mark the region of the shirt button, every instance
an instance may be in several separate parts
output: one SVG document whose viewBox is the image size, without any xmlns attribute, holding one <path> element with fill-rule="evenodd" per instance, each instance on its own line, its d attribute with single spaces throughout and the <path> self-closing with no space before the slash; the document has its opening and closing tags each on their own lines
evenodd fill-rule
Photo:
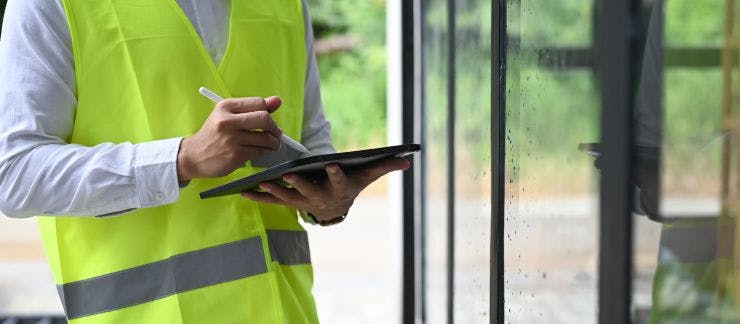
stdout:
<svg viewBox="0 0 740 324">
<path fill-rule="evenodd" d="M 166 197 L 164 193 L 160 192 L 156 193 L 155 196 L 156 200 L 161 201 L 165 199 Z"/>
</svg>

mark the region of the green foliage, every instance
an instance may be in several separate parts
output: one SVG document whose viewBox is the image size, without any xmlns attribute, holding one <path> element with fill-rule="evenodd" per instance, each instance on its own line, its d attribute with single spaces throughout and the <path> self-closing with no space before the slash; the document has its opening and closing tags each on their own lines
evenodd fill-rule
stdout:
<svg viewBox="0 0 740 324">
<path fill-rule="evenodd" d="M 521 1 L 520 18 L 523 24 L 519 22 L 520 34 L 523 43 L 535 44 L 539 46 L 578 47 L 585 47 L 590 45 L 592 38 L 592 25 L 593 1 Z M 519 18 L 517 14 L 513 18 Z"/>
<path fill-rule="evenodd" d="M 339 55 L 322 58 L 319 64 L 322 74 L 322 88 L 326 114 L 332 125 L 332 137 L 338 150 L 385 144 L 386 116 L 385 62 L 381 58 L 385 57 L 384 52 L 368 51 L 363 53 L 354 53 L 350 55 Z"/>
<path fill-rule="evenodd" d="M 316 39 L 341 34 L 349 34 L 359 39 L 360 43 L 350 51 L 325 55 L 317 58 L 322 81 L 322 93 L 327 117 L 332 124 L 332 137 L 338 150 L 380 145 L 386 143 L 386 64 L 385 41 L 385 0 L 353 1 L 309 0 Z"/>
<path fill-rule="evenodd" d="M 722 44 L 723 36 L 723 26 L 725 15 L 724 5 L 726 1 L 708 0 L 672 0 L 666 2 L 665 24 L 666 36 L 666 45 L 670 47 L 717 47 Z"/>
<path fill-rule="evenodd" d="M 491 37 L 490 2 L 469 2 L 459 2 L 457 9 L 456 57 L 455 86 L 455 136 L 457 155 L 460 159 L 459 163 L 466 165 L 472 170 L 488 169 L 491 153 L 491 67 L 490 63 L 491 47 Z M 447 78 L 448 74 L 446 45 L 448 40 L 446 3 L 442 1 L 429 2 L 426 18 L 427 29 L 425 33 L 425 64 L 426 126 L 431 158 L 438 161 L 445 158 L 445 149 L 448 114 Z"/>
</svg>

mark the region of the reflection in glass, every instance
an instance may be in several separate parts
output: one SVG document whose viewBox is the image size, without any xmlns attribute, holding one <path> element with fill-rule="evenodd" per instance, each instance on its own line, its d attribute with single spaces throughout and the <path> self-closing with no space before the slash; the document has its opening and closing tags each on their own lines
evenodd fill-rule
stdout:
<svg viewBox="0 0 740 324">
<path fill-rule="evenodd" d="M 649 218 L 637 223 L 635 240 L 645 242 L 645 236 L 659 234 L 653 247 L 636 248 L 635 260 L 647 260 L 648 250 L 653 250 L 653 266 L 638 267 L 637 277 L 652 277 L 652 287 L 641 287 L 642 291 L 652 288 L 650 300 L 634 298 L 635 320 L 657 323 L 740 322 L 740 305 L 736 298 L 739 286 L 734 276 L 737 271 L 735 247 L 739 241 L 736 236 L 738 148 L 737 129 L 738 85 L 736 81 L 738 45 L 734 20 L 737 16 L 734 1 L 657 1 L 645 2 L 647 22 L 642 37 L 645 41 L 643 50 L 638 89 L 664 99 L 665 103 L 650 104 L 640 101 L 636 102 L 635 141 L 639 144 L 645 141 L 647 130 L 658 135 L 656 145 L 660 165 L 653 173 L 634 174 L 637 189 L 645 177 L 659 179 L 656 208 L 635 211 Z M 651 203 L 652 198 L 640 196 L 640 201 Z M 661 86 L 651 87 L 655 79 Z"/>
</svg>

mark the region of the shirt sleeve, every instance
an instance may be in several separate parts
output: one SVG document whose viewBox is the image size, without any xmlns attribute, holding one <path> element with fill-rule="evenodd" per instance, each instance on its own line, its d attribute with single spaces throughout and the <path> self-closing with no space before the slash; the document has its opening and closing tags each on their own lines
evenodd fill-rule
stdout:
<svg viewBox="0 0 740 324">
<path fill-rule="evenodd" d="M 10 217 L 27 217 L 37 215 L 64 215 L 73 216 L 114 214 L 138 208 L 152 207 L 172 203 L 180 197 L 176 171 L 176 160 L 181 138 L 176 138 L 139 144 L 125 143 L 102 143 L 91 148 L 66 142 L 72 133 L 76 103 L 76 89 L 71 39 L 65 13 L 60 1 L 41 1 L 11 0 L 7 2 L 0 45 L 0 116 L 0 177 L 0 211 Z"/>
<path fill-rule="evenodd" d="M 306 36 L 307 69 L 306 74 L 304 101 L 304 115 L 302 137 L 301 143 L 310 151 L 314 154 L 325 154 L 335 152 L 331 138 L 331 129 L 329 121 L 325 118 L 321 95 L 319 73 L 314 48 L 314 37 L 310 15 L 306 1 L 303 1 L 303 8 Z"/>
</svg>

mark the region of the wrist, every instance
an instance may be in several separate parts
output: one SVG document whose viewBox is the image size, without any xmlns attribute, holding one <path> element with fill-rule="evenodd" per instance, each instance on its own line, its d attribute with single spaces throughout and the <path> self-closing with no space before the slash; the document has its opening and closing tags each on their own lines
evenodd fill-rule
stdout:
<svg viewBox="0 0 740 324">
<path fill-rule="evenodd" d="M 192 176 L 189 157 L 188 155 L 187 144 L 188 139 L 184 138 L 180 144 L 179 152 L 178 150 L 176 165 L 177 163 L 177 174 L 178 180 L 181 184 L 189 182 L 193 178 Z"/>
<path fill-rule="evenodd" d="M 328 226 L 335 225 L 344 221 L 348 213 L 349 212 L 347 212 L 342 215 L 331 218 L 320 218 L 316 216 L 309 212 L 307 212 L 307 216 L 311 219 L 312 219 L 315 224 L 319 224 L 321 226 Z"/>
</svg>

